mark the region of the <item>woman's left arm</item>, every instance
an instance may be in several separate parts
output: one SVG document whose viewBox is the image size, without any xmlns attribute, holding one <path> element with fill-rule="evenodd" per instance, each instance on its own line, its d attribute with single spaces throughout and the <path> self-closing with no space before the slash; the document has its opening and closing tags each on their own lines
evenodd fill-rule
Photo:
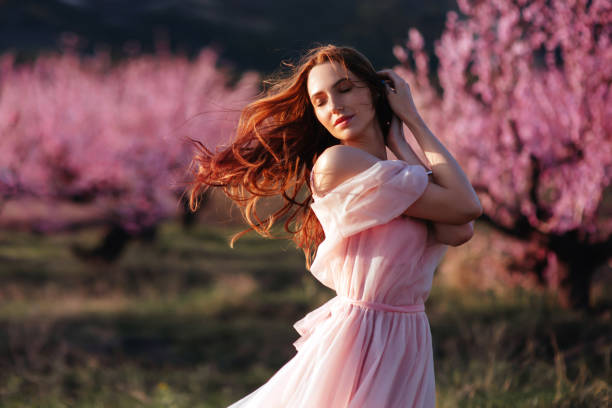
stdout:
<svg viewBox="0 0 612 408">
<path fill-rule="evenodd" d="M 471 221 L 465 224 L 459 225 L 445 224 L 443 223 L 427 221 L 431 226 L 435 240 L 441 243 L 455 247 L 463 244 L 471 239 L 474 233 L 474 221 Z"/>
<path fill-rule="evenodd" d="M 449 224 L 427 220 L 428 230 L 430 227 L 436 241 L 447 245 L 458 246 L 470 240 L 474 232 L 474 221 L 459 225 Z M 410 164 L 420 164 L 427 168 L 421 161 L 411 147 L 406 141 L 405 147 L 398 149 L 394 143 L 390 143 L 388 147 L 398 159 L 408 162 Z M 390 129 L 389 140 L 396 140 L 400 139 L 405 141 L 401 121 L 394 115 Z M 431 181 L 433 179 L 432 175 L 428 175 Z"/>
<path fill-rule="evenodd" d="M 430 164 L 429 168 L 433 169 L 433 182 L 453 194 L 446 194 L 453 203 L 448 202 L 458 213 L 465 214 L 468 222 L 477 218 L 481 215 L 483 210 L 477 195 L 467 177 L 453 156 L 429 129 L 415 107 L 409 85 L 396 73 L 391 70 L 383 70 L 378 72 L 392 83 L 386 82 L 387 90 L 387 98 L 394 113 L 409 128 Z M 396 156 L 403 158 L 409 156 L 412 149 L 401 133 L 391 131 L 387 139 L 387 144 Z"/>
</svg>

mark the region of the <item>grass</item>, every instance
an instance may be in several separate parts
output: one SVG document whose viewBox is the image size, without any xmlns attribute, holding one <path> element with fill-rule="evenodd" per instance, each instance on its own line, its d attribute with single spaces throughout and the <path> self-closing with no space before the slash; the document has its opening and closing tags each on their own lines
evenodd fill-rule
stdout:
<svg viewBox="0 0 612 408">
<path fill-rule="evenodd" d="M 92 247 L 100 238 L 100 229 L 45 236 L 13 231 L 0 232 L 0 406 L 7 407 L 225 407 L 259 386 L 295 354 L 292 344 L 298 336 L 291 325 L 334 294 L 315 280 L 305 268 L 303 256 L 287 241 L 264 240 L 251 233 L 238 241 L 234 250 L 228 247 L 228 239 L 235 230 L 201 225 L 186 231 L 177 222 L 163 224 L 154 243 L 132 242 L 118 262 L 111 265 L 79 261 L 68 249 L 75 243 Z M 612 390 L 610 313 L 593 317 L 561 309 L 551 296 L 517 290 L 501 295 L 442 287 L 435 282 L 427 307 L 434 344 L 438 407 L 609 407 Z"/>
</svg>

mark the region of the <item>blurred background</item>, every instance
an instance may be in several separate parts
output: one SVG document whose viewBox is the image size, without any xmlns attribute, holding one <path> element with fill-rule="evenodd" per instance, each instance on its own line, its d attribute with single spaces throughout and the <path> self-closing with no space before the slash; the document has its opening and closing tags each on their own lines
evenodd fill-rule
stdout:
<svg viewBox="0 0 612 408">
<path fill-rule="evenodd" d="M 262 91 L 262 81 L 314 45 L 330 43 L 353 46 L 365 54 L 377 69 L 392 68 L 409 82 L 418 110 L 434 133 L 454 155 L 475 187 L 485 211 L 470 242 L 449 249 L 437 270 L 427 308 L 433 339 L 438 407 L 608 407 L 611 398 L 612 212 L 612 7 L 608 1 L 515 0 L 506 2 L 460 1 L 287 1 L 145 0 L 126 2 L 108 0 L 0 1 L 0 405 L 9 407 L 66 406 L 223 407 L 258 388 L 295 354 L 295 322 L 335 294 L 309 275 L 302 252 L 288 239 L 267 240 L 250 231 L 230 249 L 229 238 L 246 227 L 239 211 L 220 191 L 208 190 L 195 214 L 187 208 L 184 196 L 196 139 L 211 149 L 228 143 L 242 108 Z M 261 213 L 277 208 L 281 202 L 271 199 L 261 205 Z M 285 237 L 280 221 L 277 236 Z"/>
</svg>

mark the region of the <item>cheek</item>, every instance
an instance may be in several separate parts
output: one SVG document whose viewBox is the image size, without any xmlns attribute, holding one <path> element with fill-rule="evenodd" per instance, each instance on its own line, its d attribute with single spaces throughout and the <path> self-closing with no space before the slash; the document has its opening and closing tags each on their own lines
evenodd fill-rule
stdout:
<svg viewBox="0 0 612 408">
<path fill-rule="evenodd" d="M 365 111 L 374 111 L 374 107 L 373 103 L 372 98 L 368 89 L 361 91 L 359 97 L 359 104 L 361 108 Z"/>
<path fill-rule="evenodd" d="M 376 115 L 375 114 L 375 108 L 371 101 L 371 99 L 367 98 L 365 98 L 361 100 L 359 105 L 359 109 L 363 115 L 369 118 Z"/>
<path fill-rule="evenodd" d="M 325 126 L 325 120 L 323 115 L 322 112 L 315 110 L 315 116 L 319 123 L 320 123 Z"/>
<path fill-rule="evenodd" d="M 321 109 L 319 110 L 315 110 L 315 115 L 318 121 L 325 127 L 329 129 L 331 126 L 329 122 L 330 120 L 328 113 L 325 109 Z"/>
</svg>

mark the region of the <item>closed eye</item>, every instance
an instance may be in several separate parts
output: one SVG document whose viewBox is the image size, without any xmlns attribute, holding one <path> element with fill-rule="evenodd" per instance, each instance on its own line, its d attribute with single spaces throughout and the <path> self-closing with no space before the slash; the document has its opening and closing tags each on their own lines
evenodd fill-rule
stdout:
<svg viewBox="0 0 612 408">
<path fill-rule="evenodd" d="M 344 93 L 349 92 L 352 88 L 352 84 L 350 80 L 345 80 L 338 86 L 338 90 L 340 93 Z"/>
<path fill-rule="evenodd" d="M 344 80 L 337 85 L 336 88 L 339 93 L 346 93 L 352 90 L 353 89 L 353 85 L 351 81 L 349 80 Z M 316 107 L 320 107 L 324 105 L 326 101 L 324 98 L 318 98 L 313 101 L 313 105 Z"/>
</svg>

